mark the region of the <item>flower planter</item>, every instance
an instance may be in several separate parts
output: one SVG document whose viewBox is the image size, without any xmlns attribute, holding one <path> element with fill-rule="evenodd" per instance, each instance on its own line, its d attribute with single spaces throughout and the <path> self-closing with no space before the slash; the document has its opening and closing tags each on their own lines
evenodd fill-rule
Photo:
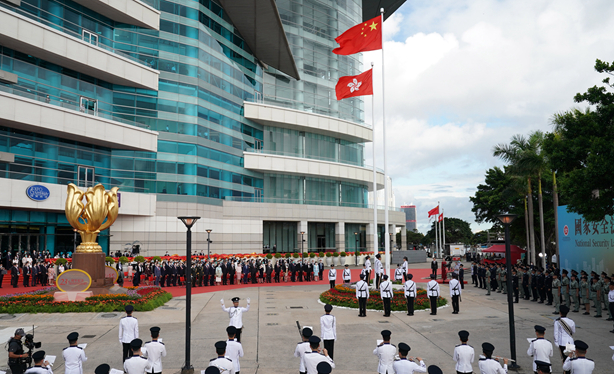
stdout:
<svg viewBox="0 0 614 374">
<path fill-rule="evenodd" d="M 325 257 L 325 261 L 327 266 L 330 266 L 332 263 L 332 257 Z"/>
</svg>

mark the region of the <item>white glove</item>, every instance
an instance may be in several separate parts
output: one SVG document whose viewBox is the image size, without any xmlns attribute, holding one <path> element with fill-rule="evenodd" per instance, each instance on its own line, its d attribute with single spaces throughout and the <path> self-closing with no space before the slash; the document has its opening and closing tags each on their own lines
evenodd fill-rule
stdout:
<svg viewBox="0 0 614 374">
<path fill-rule="evenodd" d="M 247 303 L 250 304 L 250 298 L 247 298 Z"/>
<path fill-rule="evenodd" d="M 220 301 L 223 306 L 224 304 L 224 300 L 223 297 Z"/>
</svg>

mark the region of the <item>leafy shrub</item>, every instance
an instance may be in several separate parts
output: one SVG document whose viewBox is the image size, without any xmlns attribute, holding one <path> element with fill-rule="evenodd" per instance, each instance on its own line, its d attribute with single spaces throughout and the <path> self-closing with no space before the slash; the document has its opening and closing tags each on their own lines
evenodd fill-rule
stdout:
<svg viewBox="0 0 614 374">
<path fill-rule="evenodd" d="M 286 253 L 285 256 L 286 259 L 289 259 L 291 257 L 291 253 Z"/>
<path fill-rule="evenodd" d="M 270 254 L 266 254 L 266 258 L 270 260 L 271 258 L 272 260 L 273 255 L 269 253 Z"/>
<path fill-rule="evenodd" d="M 325 256 L 327 257 L 331 257 L 332 256 L 331 252 L 326 252 Z"/>
<path fill-rule="evenodd" d="M 347 256 L 346 252 L 341 252 L 340 255 L 342 257 L 346 257 Z"/>
<path fill-rule="evenodd" d="M 311 258 L 315 258 L 316 254 L 314 253 L 310 253 L 309 256 Z"/>
<path fill-rule="evenodd" d="M 277 259 L 281 258 L 282 255 L 279 253 L 277 253 L 273 256 Z"/>
<path fill-rule="evenodd" d="M 59 258 L 55 260 L 55 264 L 58 265 L 66 265 L 66 264 L 68 261 L 64 258 Z"/>
<path fill-rule="evenodd" d="M 143 256 L 139 255 L 139 256 L 134 257 L 134 261 L 138 263 L 142 263 L 145 262 L 145 258 Z"/>
<path fill-rule="evenodd" d="M 124 256 L 123 256 L 119 258 L 119 261 L 121 264 L 125 264 L 129 262 L 128 258 Z"/>
<path fill-rule="evenodd" d="M 112 264 L 116 263 L 115 262 L 114 258 L 109 256 L 108 255 L 105 259 L 106 262 Z"/>
<path fill-rule="evenodd" d="M 333 252 L 332 255 L 334 257 L 339 257 L 339 252 Z"/>
</svg>

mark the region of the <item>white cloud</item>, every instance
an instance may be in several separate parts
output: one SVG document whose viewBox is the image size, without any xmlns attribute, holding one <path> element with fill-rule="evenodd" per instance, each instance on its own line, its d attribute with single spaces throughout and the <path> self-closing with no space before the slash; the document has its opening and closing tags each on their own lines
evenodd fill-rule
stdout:
<svg viewBox="0 0 614 374">
<path fill-rule="evenodd" d="M 474 222 L 468 198 L 483 179 L 485 170 L 501 162 L 492 157 L 492 146 L 508 141 L 513 134 L 550 129 L 548 121 L 552 114 L 579 105 L 572 101 L 575 94 L 601 82 L 602 77 L 593 70 L 595 59 L 614 60 L 614 3 L 610 0 L 595 0 L 589 3 L 579 0 L 444 0 L 436 2 L 423 2 L 404 5 L 385 23 L 387 164 L 399 203 L 412 202 L 425 208 L 440 200 L 450 215 Z M 365 66 L 375 63 L 374 85 L 375 95 L 377 165 L 382 168 L 381 101 L 381 51 L 364 53 Z M 371 99 L 365 101 L 367 123 L 371 121 Z M 372 149 L 368 145 L 365 154 L 370 163 Z M 429 224 L 425 218 L 419 225 Z"/>
</svg>

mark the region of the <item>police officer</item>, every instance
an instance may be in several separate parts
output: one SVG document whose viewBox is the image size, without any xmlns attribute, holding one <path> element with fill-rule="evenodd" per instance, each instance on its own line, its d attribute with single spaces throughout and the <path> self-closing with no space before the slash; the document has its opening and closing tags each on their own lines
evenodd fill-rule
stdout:
<svg viewBox="0 0 614 374">
<path fill-rule="evenodd" d="M 465 330 L 458 331 L 458 333 L 461 343 L 455 347 L 453 355 L 453 359 L 456 363 L 456 370 L 457 374 L 470 374 L 473 372 L 472 365 L 474 358 L 475 353 L 473 347 L 467 344 L 469 335 L 469 332 Z"/>
<path fill-rule="evenodd" d="M 239 307 L 239 303 L 240 299 L 239 297 L 232 298 L 233 306 L 229 308 L 225 308 L 224 299 L 221 299 L 221 305 L 223 310 L 229 314 L 230 321 L 229 322 L 229 326 L 234 326 L 236 329 L 236 336 L 237 342 L 242 342 L 240 341 L 243 326 L 242 317 L 242 313 L 249 311 L 250 305 L 250 298 L 247 298 L 247 307 Z"/>
<path fill-rule="evenodd" d="M 397 350 L 395 346 L 390 343 L 391 333 L 389 330 L 384 330 L 380 332 L 384 341 L 376 347 L 373 352 L 374 355 L 378 356 L 379 360 L 378 365 L 378 373 L 381 374 L 393 373 L 394 371 L 393 366 L 394 360 Z"/>
<path fill-rule="evenodd" d="M 83 374 L 82 363 L 88 360 L 83 349 L 78 346 L 78 340 L 79 334 L 76 332 L 72 332 L 66 337 L 69 343 L 69 347 L 63 349 L 63 356 L 65 363 L 65 374 Z"/>
<path fill-rule="evenodd" d="M 380 294 L 383 301 L 384 317 L 390 317 L 391 313 L 391 301 L 393 297 L 392 284 L 388 279 L 388 275 L 383 274 L 381 277 L 382 280 L 380 284 Z"/>
<path fill-rule="evenodd" d="M 160 327 L 155 326 L 150 328 L 150 331 L 152 340 L 144 344 L 144 347 L 146 350 L 145 356 L 148 360 L 151 365 L 151 374 L 161 374 L 163 370 L 161 359 L 166 356 L 166 349 L 164 344 L 159 339 Z"/>
<path fill-rule="evenodd" d="M 559 274 L 555 273 L 551 275 L 553 278 L 551 282 L 551 292 L 553 303 L 554 303 L 555 311 L 552 312 L 552 314 L 559 314 L 560 312 L 561 289 L 562 283 L 561 285 L 561 281 L 558 279 L 558 275 Z"/>
<path fill-rule="evenodd" d="M 124 364 L 124 371 L 128 374 L 144 374 L 148 372 L 151 372 L 152 366 L 148 359 L 141 355 L 142 340 L 137 338 L 132 340 L 130 344 L 130 348 L 132 352 L 131 357 L 127 358 Z"/>
<path fill-rule="evenodd" d="M 401 342 L 398 348 L 399 360 L 394 361 L 393 365 L 394 373 L 399 374 L 411 374 L 415 372 L 420 372 L 424 373 L 428 371 L 424 362 L 420 357 L 416 357 L 417 363 L 412 359 L 410 362 L 407 357 L 408 353 L 411 349 L 410 346 L 405 343 Z M 391 373 L 390 371 L 387 373 Z"/>
<path fill-rule="evenodd" d="M 569 305 L 573 304 L 573 308 L 572 312 L 579 312 L 580 302 L 579 284 L 577 280 L 577 276 L 575 274 L 571 274 L 571 279 L 569 283 L 569 293 L 568 298 L 567 300 Z"/>
<path fill-rule="evenodd" d="M 416 285 L 413 280 L 413 274 L 409 273 L 407 276 L 407 280 L 404 285 L 404 294 L 407 300 L 407 315 L 412 316 L 414 315 L 414 303 L 416 295 L 417 295 L 416 290 Z"/>
<path fill-rule="evenodd" d="M 303 358 L 306 352 L 311 352 L 311 348 L 310 346 L 309 339 L 313 333 L 312 329 L 308 327 L 304 327 L 302 330 L 302 342 L 298 343 L 295 349 L 294 356 L 300 359 L 299 374 L 305 374 L 306 370 L 304 364 Z"/>
<path fill-rule="evenodd" d="M 337 276 L 337 272 L 335 268 L 334 269 L 334 264 L 331 264 L 330 267 L 331 267 L 328 273 L 328 278 L 330 286 L 330 289 L 333 289 L 335 286 L 335 284 Z"/>
<path fill-rule="evenodd" d="M 123 363 L 130 355 L 130 345 L 133 340 L 139 338 L 138 322 L 136 318 L 132 316 L 134 309 L 133 305 L 126 305 L 125 310 L 127 315 L 120 320 L 119 329 L 119 340 L 122 345 L 123 349 L 123 353 L 122 357 Z"/>
<path fill-rule="evenodd" d="M 232 360 L 225 356 L 227 344 L 225 341 L 217 341 L 215 345 L 217 356 L 218 357 L 210 360 L 209 366 L 213 366 L 219 369 L 221 374 L 235 374 L 234 367 Z"/>
<path fill-rule="evenodd" d="M 345 264 L 345 268 L 343 271 L 342 278 L 343 276 L 343 281 L 344 285 L 349 286 L 351 282 L 351 272 L 348 264 Z"/>
<path fill-rule="evenodd" d="M 535 325 L 534 327 L 536 335 L 536 339 L 532 340 L 526 355 L 533 357 L 533 370 L 536 374 L 537 368 L 535 361 L 541 361 L 545 362 L 550 363 L 550 359 L 553 355 L 553 348 L 552 343 L 548 340 L 544 338 L 546 328 L 539 325 Z"/>
<path fill-rule="evenodd" d="M 437 313 L 437 300 L 440 295 L 440 290 L 438 282 L 435 280 L 436 276 L 435 275 L 431 275 L 431 279 L 427 284 L 427 294 L 429 298 L 430 302 L 431 311 L 430 315 L 436 315 Z"/>
<path fill-rule="evenodd" d="M 31 355 L 35 365 L 27 370 L 26 369 L 25 373 L 30 374 L 53 374 L 51 367 L 48 361 L 44 360 L 45 356 L 45 351 L 37 351 Z"/>
<path fill-rule="evenodd" d="M 594 369 L 595 365 L 593 360 L 585 358 L 588 347 L 586 343 L 580 340 L 573 341 L 576 349 L 575 352 L 575 358 L 571 358 L 574 352 L 570 352 L 563 365 L 563 370 L 570 372 L 573 374 L 591 374 Z"/>
<path fill-rule="evenodd" d="M 319 337 L 312 335 L 309 340 L 311 351 L 306 352 L 303 357 L 303 363 L 307 374 L 317 374 L 317 365 L 323 362 L 327 362 L 333 369 L 335 366 L 334 361 L 329 357 L 326 349 L 320 350 L 320 343 L 321 339 Z"/>
<path fill-rule="evenodd" d="M 356 284 L 356 298 L 358 299 L 359 307 L 359 317 L 366 317 L 366 304 L 369 297 L 369 288 L 367 283 L 365 280 L 365 276 L 361 273 L 360 280 Z"/>
<path fill-rule="evenodd" d="M 8 344 L 9 357 L 8 362 L 10 369 L 13 374 L 23 374 L 26 368 L 26 365 L 23 359 L 27 358 L 28 354 L 24 353 L 23 345 L 21 341 L 25 335 L 24 329 L 20 328 L 15 331 L 14 337 L 10 338 Z"/>
<path fill-rule="evenodd" d="M 490 343 L 486 342 L 482 344 L 482 350 L 485 358 L 480 358 L 479 363 L 479 369 L 482 374 L 507 374 L 507 368 L 508 358 L 503 358 L 504 364 L 502 368 L 501 364 L 497 361 L 491 358 L 494 351 L 495 347 Z"/>
<path fill-rule="evenodd" d="M 326 304 L 324 308 L 326 314 L 320 317 L 321 333 L 321 339 L 323 340 L 324 346 L 328 353 L 331 359 L 334 359 L 334 345 L 336 338 L 336 317 L 330 314 L 333 308 L 331 304 Z"/>
<path fill-rule="evenodd" d="M 452 314 L 458 314 L 459 312 L 459 301 L 461 294 L 461 292 L 460 283 L 458 279 L 458 275 L 455 273 L 452 274 L 453 279 L 449 281 L 450 296 L 452 300 L 452 306 L 453 310 Z"/>
<path fill-rule="evenodd" d="M 243 348 L 241 343 L 237 342 L 235 338 L 236 334 L 236 328 L 233 326 L 228 326 L 226 330 L 228 337 L 226 349 L 226 357 L 230 358 L 233 363 L 236 374 L 240 374 L 240 361 L 239 363 L 240 357 L 244 356 Z"/>
<path fill-rule="evenodd" d="M 486 266 L 485 273 L 485 280 L 484 280 L 487 291 L 486 297 L 487 296 L 491 294 L 491 273 L 489 268 L 487 267 Z"/>
</svg>

